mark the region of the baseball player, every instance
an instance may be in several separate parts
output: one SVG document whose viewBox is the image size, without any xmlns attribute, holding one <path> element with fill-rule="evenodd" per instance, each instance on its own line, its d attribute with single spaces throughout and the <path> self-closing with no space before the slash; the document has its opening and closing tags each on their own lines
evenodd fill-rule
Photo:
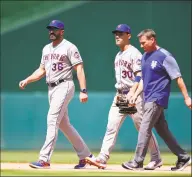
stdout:
<svg viewBox="0 0 193 177">
<path fill-rule="evenodd" d="M 86 86 L 86 82 L 83 65 L 83 61 L 79 52 L 79 51 L 75 45 L 67 40 L 63 38 L 64 30 L 64 23 L 58 20 L 54 20 L 46 27 L 49 31 L 49 37 L 52 42 L 48 44 L 43 48 L 41 61 L 40 66 L 35 72 L 24 80 L 19 83 L 19 87 L 23 89 L 30 83 L 40 80 L 42 77 L 46 76 L 46 82 L 48 86 L 49 106 L 50 104 L 49 110 L 47 116 L 47 133 L 45 142 L 40 152 L 39 159 L 37 162 L 30 163 L 29 166 L 33 168 L 50 168 L 50 161 L 58 135 L 58 129 L 60 129 L 68 139 L 71 143 L 79 158 L 79 164 L 74 167 L 76 169 L 84 168 L 86 166 L 85 157 L 93 157 L 89 149 L 79 134 L 76 130 L 70 123 L 68 113 L 68 105 L 74 96 L 75 88 L 73 80 L 72 70 L 75 69 L 77 72 L 77 77 L 79 81 L 80 87 L 80 94 L 79 96 L 80 102 L 84 103 L 88 101 L 88 96 Z"/>
<path fill-rule="evenodd" d="M 114 147 L 119 130 L 123 122 L 128 115 L 127 114 L 123 114 L 119 112 L 119 108 L 116 104 L 117 96 L 120 94 L 126 95 L 128 100 L 129 100 L 134 93 L 138 86 L 139 82 L 141 78 L 141 58 L 142 56 L 138 49 L 131 45 L 129 41 L 131 37 L 131 30 L 129 26 L 125 24 L 121 24 L 116 27 L 116 30 L 112 31 L 115 37 L 116 44 L 120 49 L 115 58 L 115 62 L 114 62 L 116 82 L 115 87 L 117 91 L 110 109 L 108 118 L 108 122 L 105 135 L 103 141 L 100 153 L 97 158 L 91 158 L 87 157 L 85 161 L 91 165 L 97 166 L 99 168 L 106 168 L 106 163 L 110 157 L 110 153 Z M 151 159 L 150 163 L 146 167 L 146 169 L 153 170 L 158 167 L 162 166 L 162 162 L 157 141 L 154 135 L 152 135 L 149 146 L 149 150 L 151 154 Z M 137 130 L 139 130 L 140 124 L 142 120 L 143 112 L 143 105 L 142 96 L 140 95 L 137 99 L 136 103 L 137 113 L 129 115 L 132 119 Z M 129 129 L 128 132 L 129 134 Z"/>
<path fill-rule="evenodd" d="M 184 97 L 184 100 L 187 107 L 192 108 L 192 103 L 181 75 L 179 67 L 174 57 L 168 51 L 161 47 L 157 45 L 156 34 L 152 29 L 145 29 L 138 34 L 139 41 L 141 46 L 145 52 L 142 58 L 142 75 L 143 85 L 141 80 L 141 82 L 134 96 L 134 97 L 143 90 L 145 103 L 144 108 L 144 112 L 138 136 L 138 142 L 136 147 L 135 156 L 133 160 L 123 163 L 122 167 L 130 170 L 143 168 L 143 163 L 146 155 L 149 142 L 150 141 L 152 128 L 154 127 L 159 135 L 165 142 L 170 150 L 178 157 L 176 164 L 176 166 L 171 168 L 172 171 L 177 171 L 182 170 L 186 167 L 191 163 L 191 159 L 187 152 L 183 149 L 180 146 L 176 140 L 173 136 L 168 127 L 167 121 L 165 120 L 164 109 L 167 109 L 169 97 L 170 93 L 171 81 L 175 79 Z M 134 101 L 135 101 L 135 98 L 130 98 Z"/>
</svg>

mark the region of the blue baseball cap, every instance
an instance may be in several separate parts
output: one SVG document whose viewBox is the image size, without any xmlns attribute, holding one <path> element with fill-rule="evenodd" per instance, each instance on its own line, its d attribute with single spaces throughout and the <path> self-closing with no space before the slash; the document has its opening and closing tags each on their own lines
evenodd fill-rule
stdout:
<svg viewBox="0 0 193 177">
<path fill-rule="evenodd" d="M 113 32 L 112 30 L 112 33 L 119 32 L 125 32 L 130 34 L 131 32 L 131 28 L 126 24 L 119 24 Z"/>
<path fill-rule="evenodd" d="M 48 26 L 45 28 L 50 29 L 48 28 L 54 27 L 60 29 L 64 29 L 64 23 L 62 21 L 56 20 L 52 20 Z"/>
</svg>

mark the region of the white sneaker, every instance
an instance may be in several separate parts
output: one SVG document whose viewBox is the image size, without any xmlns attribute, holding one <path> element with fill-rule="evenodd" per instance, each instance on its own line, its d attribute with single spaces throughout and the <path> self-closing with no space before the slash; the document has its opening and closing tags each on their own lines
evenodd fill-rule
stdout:
<svg viewBox="0 0 193 177">
<path fill-rule="evenodd" d="M 85 158 L 86 162 L 87 163 L 94 166 L 98 167 L 100 169 L 105 169 L 106 167 L 106 162 L 101 159 L 97 158 L 89 157 L 87 157 Z"/>
<path fill-rule="evenodd" d="M 162 160 L 158 160 L 160 161 L 152 161 L 143 169 L 148 170 L 154 170 L 159 167 L 160 168 L 163 164 Z"/>
</svg>

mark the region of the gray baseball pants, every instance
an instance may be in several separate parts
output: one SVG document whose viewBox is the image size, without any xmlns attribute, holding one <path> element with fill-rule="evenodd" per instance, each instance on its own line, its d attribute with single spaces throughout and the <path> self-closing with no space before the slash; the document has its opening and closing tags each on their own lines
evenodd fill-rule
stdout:
<svg viewBox="0 0 193 177">
<path fill-rule="evenodd" d="M 72 98 L 73 98 L 75 89 L 73 81 L 65 81 L 54 87 L 49 87 L 49 92 L 48 92 L 50 108 L 49 109 L 47 117 L 47 133 L 45 142 L 40 152 L 39 160 L 42 160 L 46 162 L 50 162 L 50 159 L 53 152 L 54 148 L 58 135 L 58 129 L 60 129 L 73 146 L 73 147 L 77 154 L 79 158 L 79 159 L 83 159 L 91 154 L 91 153 L 89 149 L 79 134 L 76 130 L 70 123 L 68 115 L 68 105 Z"/>
<path fill-rule="evenodd" d="M 105 135 L 103 141 L 101 149 L 99 156 L 99 158 L 104 159 L 102 160 L 106 161 L 108 160 L 110 156 L 110 152 L 111 152 L 116 142 L 116 139 L 120 128 L 125 119 L 128 115 L 119 113 L 119 109 L 116 105 L 116 95 L 114 98 L 113 102 L 110 109 L 108 118 L 108 122 Z M 143 102 L 141 96 L 139 96 L 136 103 L 137 113 L 136 113 L 133 115 L 129 115 L 132 119 L 137 130 L 139 130 L 143 116 L 144 108 Z M 156 161 L 161 159 L 158 144 L 154 134 L 152 134 L 152 135 L 150 138 L 149 149 L 151 156 L 151 161 Z M 128 144 L 129 146 L 129 142 L 128 140 Z M 129 129 L 128 132 L 129 134 Z"/>
<path fill-rule="evenodd" d="M 168 125 L 164 115 L 164 108 L 154 102 L 146 102 L 144 106 L 144 113 L 143 117 L 139 131 L 138 138 L 138 142 L 136 147 L 136 151 L 134 160 L 139 163 L 143 162 L 145 158 L 147 151 L 148 146 L 152 133 L 152 129 L 154 126 L 156 130 L 159 135 L 165 142 L 171 151 L 180 159 L 187 159 L 189 156 L 180 146 L 177 142 L 168 128 Z"/>
</svg>

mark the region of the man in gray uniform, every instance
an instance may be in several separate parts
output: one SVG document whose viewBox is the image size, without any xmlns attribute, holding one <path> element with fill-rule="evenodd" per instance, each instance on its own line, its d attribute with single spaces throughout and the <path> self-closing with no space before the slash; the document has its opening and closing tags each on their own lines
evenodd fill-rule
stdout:
<svg viewBox="0 0 193 177">
<path fill-rule="evenodd" d="M 140 80 L 141 76 L 141 59 L 142 55 L 137 48 L 130 44 L 131 30 L 129 26 L 125 24 L 119 24 L 113 32 L 115 39 L 116 44 L 120 49 L 115 58 L 115 62 L 114 62 L 116 82 L 115 87 L 117 91 L 116 93 L 109 112 L 108 121 L 106 132 L 103 141 L 100 153 L 96 159 L 88 157 L 86 158 L 86 162 L 99 168 L 106 168 L 106 164 L 109 158 L 110 158 L 110 154 L 115 144 L 118 133 L 121 126 L 128 114 L 124 114 L 119 112 L 119 108 L 116 104 L 118 95 L 126 95 L 127 99 L 130 100 L 130 97 L 134 94 Z M 158 167 L 162 166 L 162 161 L 160 155 L 158 144 L 154 135 L 152 135 L 150 140 L 149 149 L 151 156 L 151 161 L 146 167 L 146 169 L 153 170 Z M 139 129 L 142 120 L 143 112 L 143 106 L 142 95 L 139 95 L 136 102 L 137 113 L 129 115 L 132 119 L 137 130 Z M 129 140 L 128 143 L 129 146 Z M 128 132 L 129 134 L 129 129 Z"/>
<path fill-rule="evenodd" d="M 93 157 L 89 149 L 79 134 L 76 130 L 70 123 L 68 115 L 68 105 L 71 100 L 74 96 L 75 88 L 73 80 L 72 69 L 75 69 L 77 72 L 77 77 L 79 81 L 80 89 L 80 94 L 79 96 L 80 102 L 84 103 L 88 101 L 88 96 L 86 88 L 86 82 L 83 65 L 83 61 L 77 48 L 75 45 L 63 38 L 64 30 L 64 23 L 58 20 L 54 20 L 46 27 L 49 31 L 49 37 L 52 42 L 48 44 L 43 48 L 42 55 L 41 63 L 39 68 L 31 75 L 24 80 L 19 83 L 19 88 L 24 89 L 29 83 L 34 82 L 39 80 L 46 75 L 46 81 L 48 86 L 49 98 L 49 104 L 50 106 L 47 117 L 47 134 L 45 142 L 40 152 L 39 160 L 36 162 L 30 163 L 30 167 L 35 168 L 50 168 L 50 161 L 58 135 L 58 128 L 60 129 L 72 144 L 74 149 L 79 157 L 79 164 L 74 167 L 76 169 L 84 168 L 86 164 L 85 161 L 85 157 Z"/>
<path fill-rule="evenodd" d="M 183 149 L 179 145 L 168 128 L 167 121 L 165 120 L 164 109 L 167 109 L 170 92 L 171 81 L 175 79 L 184 97 L 184 100 L 187 107 L 192 108 L 192 104 L 191 99 L 188 94 L 186 87 L 181 75 L 179 67 L 174 57 L 168 51 L 161 47 L 157 45 L 156 37 L 156 33 L 151 29 L 146 29 L 138 34 L 139 40 L 141 46 L 145 52 L 142 58 L 142 79 L 137 90 L 131 99 L 132 102 L 134 103 L 137 98 L 137 96 L 143 89 L 145 102 L 144 109 L 144 113 L 139 131 L 138 138 L 134 160 L 126 162 L 122 164 L 123 168 L 130 169 L 130 170 L 142 168 L 143 166 L 143 162 L 145 158 L 152 133 L 150 132 L 154 126 L 159 135 L 165 142 L 169 148 L 178 158 L 178 160 L 175 167 L 171 168 L 172 171 L 177 171 L 182 170 L 191 163 L 191 159 L 187 152 Z"/>
</svg>

